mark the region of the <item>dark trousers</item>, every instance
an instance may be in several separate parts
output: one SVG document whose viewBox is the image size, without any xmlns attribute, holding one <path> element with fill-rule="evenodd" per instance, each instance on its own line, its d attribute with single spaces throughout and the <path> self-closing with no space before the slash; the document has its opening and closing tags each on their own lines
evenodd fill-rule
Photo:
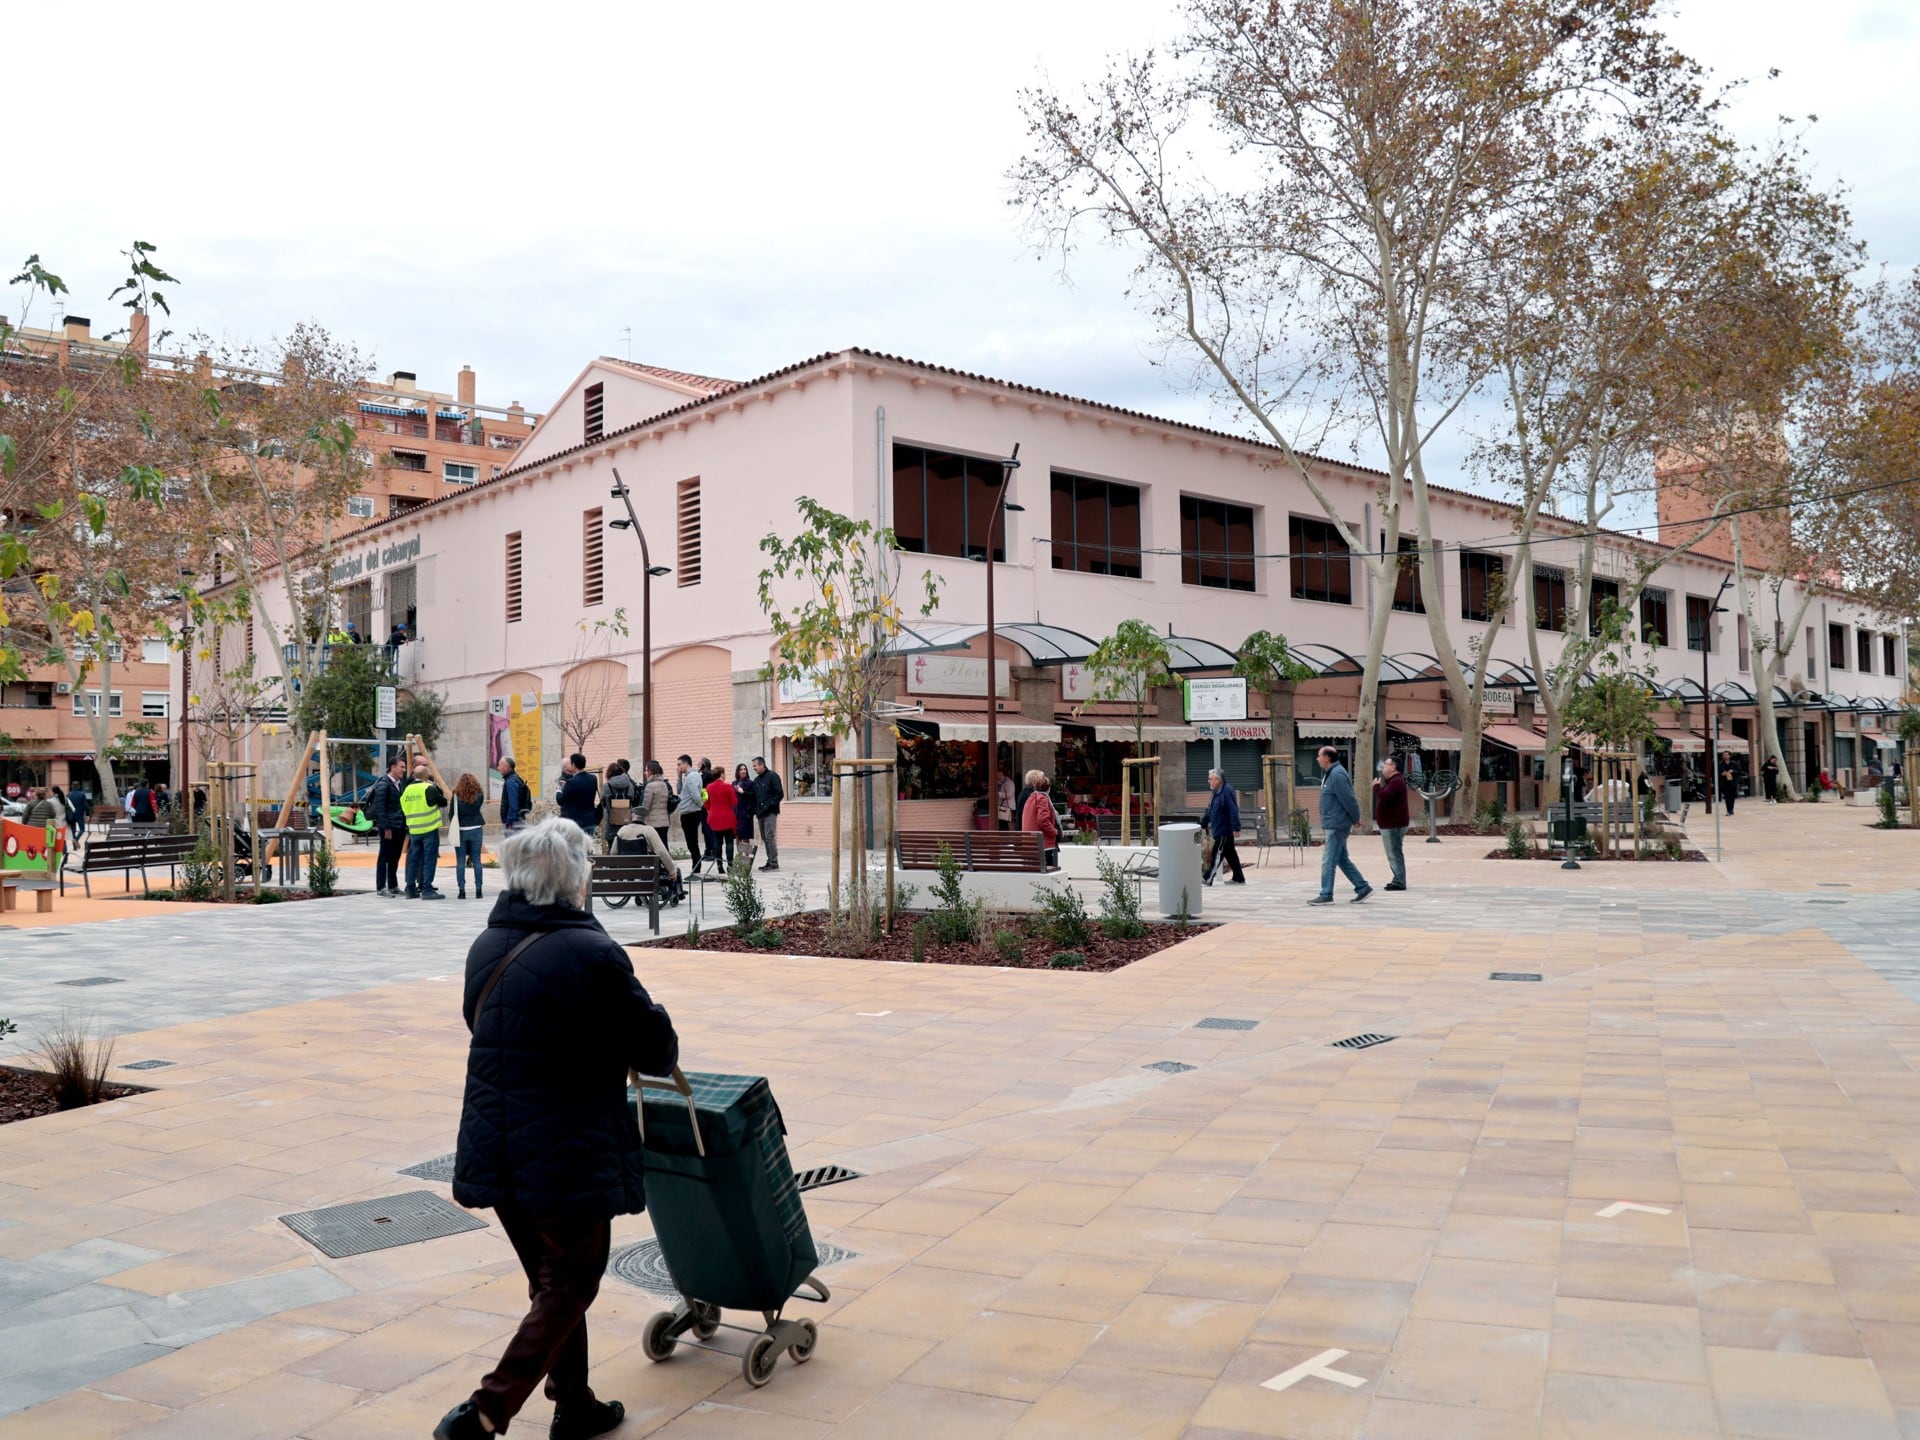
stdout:
<svg viewBox="0 0 1920 1440">
<path fill-rule="evenodd" d="M 703 843 L 703 816 L 697 813 L 681 815 L 682 834 L 692 863 L 692 869 L 697 870 L 705 853 Z"/>
<path fill-rule="evenodd" d="M 543 1219 L 503 1205 L 496 1212 L 528 1278 L 531 1306 L 494 1369 L 483 1378 L 471 1401 L 498 1431 L 505 1430 L 544 1376 L 546 1396 L 565 1408 L 591 1403 L 586 1314 L 597 1294 L 610 1254 L 610 1223 L 607 1219 L 579 1220 Z"/>
<path fill-rule="evenodd" d="M 399 890 L 399 862 L 406 835 L 404 827 L 395 827 L 391 834 L 383 832 L 380 839 L 376 862 L 376 891 Z"/>
<path fill-rule="evenodd" d="M 724 871 L 730 871 L 734 863 L 736 835 L 734 830 L 712 830 L 712 852 L 716 862 Z"/>
<path fill-rule="evenodd" d="M 434 881 L 437 868 L 440 834 L 437 830 L 410 835 L 406 864 L 406 895 L 415 896 L 435 891 Z"/>
<path fill-rule="evenodd" d="M 1208 879 L 1216 878 L 1223 863 L 1228 867 L 1232 878 L 1235 882 L 1244 882 L 1244 874 L 1238 857 L 1234 838 L 1231 834 L 1214 837 L 1214 863 Z"/>
</svg>

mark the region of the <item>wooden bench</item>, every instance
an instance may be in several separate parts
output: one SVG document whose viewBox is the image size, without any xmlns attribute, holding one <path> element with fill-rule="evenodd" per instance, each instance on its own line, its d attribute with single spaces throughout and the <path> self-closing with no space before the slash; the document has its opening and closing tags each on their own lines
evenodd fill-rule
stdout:
<svg viewBox="0 0 1920 1440">
<path fill-rule="evenodd" d="M 1613 830 L 1632 830 L 1639 807 L 1627 800 L 1616 800 L 1606 806 L 1603 820 L 1603 805 L 1597 801 L 1575 801 L 1571 807 L 1574 844 L 1584 838 L 1588 830 L 1599 827 L 1605 822 Z M 1564 801 L 1543 812 L 1545 833 L 1550 845 L 1565 845 L 1569 806 Z"/>
<path fill-rule="evenodd" d="M 52 913 L 56 883 L 47 872 L 28 870 L 0 870 L 0 913 L 17 909 L 17 893 L 24 890 L 35 892 L 35 908 L 37 913 Z"/>
<path fill-rule="evenodd" d="M 90 898 L 90 874 L 119 870 L 126 876 L 125 888 L 130 891 L 131 872 L 139 869 L 143 879 L 143 890 L 150 887 L 146 872 L 149 867 L 167 866 L 171 884 L 177 866 L 191 857 L 198 843 L 198 838 L 190 835 L 150 834 L 135 836 L 111 836 L 91 841 L 77 858 L 70 859 L 61 872 L 60 889 L 63 894 L 66 875 L 71 872 L 80 875 Z"/>
<path fill-rule="evenodd" d="M 986 873 L 1052 873 L 1046 862 L 1043 834 L 1036 831 L 899 831 L 896 835 L 896 850 L 902 870 L 938 870 L 942 846 L 948 847 L 963 871 Z"/>
<path fill-rule="evenodd" d="M 590 912 L 595 898 L 604 899 L 616 907 L 636 898 L 644 898 L 648 906 L 651 931 L 657 935 L 660 931 L 660 896 L 662 868 L 657 856 L 649 854 L 612 854 L 590 856 L 591 871 L 588 892 L 588 908 Z"/>
</svg>

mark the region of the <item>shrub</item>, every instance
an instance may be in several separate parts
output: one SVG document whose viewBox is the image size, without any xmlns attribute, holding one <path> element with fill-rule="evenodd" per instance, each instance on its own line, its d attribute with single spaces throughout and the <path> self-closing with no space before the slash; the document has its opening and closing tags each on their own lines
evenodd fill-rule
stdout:
<svg viewBox="0 0 1920 1440">
<path fill-rule="evenodd" d="M 0 1018 L 0 1041 L 18 1032 L 17 1024 L 9 1019 Z"/>
<path fill-rule="evenodd" d="M 251 903 L 258 905 L 274 904 L 283 902 L 288 898 L 282 891 L 260 887 L 255 893 Z"/>
<path fill-rule="evenodd" d="M 778 890 L 777 909 L 782 918 L 799 914 L 806 906 L 806 890 L 804 882 L 798 876 L 785 878 Z"/>
<path fill-rule="evenodd" d="M 697 950 L 700 946 L 701 931 L 698 918 L 690 915 L 685 933 L 687 948 Z"/>
<path fill-rule="evenodd" d="M 1534 853 L 1533 838 L 1529 825 L 1523 821 L 1514 821 L 1508 827 L 1506 833 L 1506 854 L 1513 858 L 1528 858 Z"/>
<path fill-rule="evenodd" d="M 1148 934 L 1148 927 L 1141 918 L 1139 896 L 1131 879 L 1120 866 L 1102 853 L 1095 859 L 1103 889 L 1098 902 L 1101 928 L 1109 937 L 1118 940 L 1138 939 Z"/>
<path fill-rule="evenodd" d="M 1883 784 L 1877 792 L 1876 803 L 1879 811 L 1881 828 L 1893 829 L 1899 826 L 1898 803 L 1892 784 Z"/>
<path fill-rule="evenodd" d="M 1173 924 L 1179 929 L 1183 930 L 1191 926 L 1190 894 L 1188 888 L 1182 887 L 1178 910 L 1173 918 Z"/>
<path fill-rule="evenodd" d="M 784 944 L 784 932 L 777 927 L 764 927 L 746 935 L 746 942 L 757 948 L 772 949 Z"/>
<path fill-rule="evenodd" d="M 911 959 L 914 963 L 925 963 L 930 923 L 924 918 L 912 926 L 910 935 Z"/>
<path fill-rule="evenodd" d="M 767 916 L 766 906 L 755 885 L 751 863 L 746 857 L 740 856 L 728 871 L 723 883 L 724 902 L 734 921 L 738 932 L 750 943 L 757 943 L 756 938 L 764 927 Z"/>
<path fill-rule="evenodd" d="M 339 874 L 330 845 L 323 840 L 314 847 L 308 867 L 307 886 L 309 893 L 316 897 L 324 898 L 333 896 L 336 892 Z"/>
<path fill-rule="evenodd" d="M 191 901 L 208 901 L 214 899 L 219 888 L 221 875 L 218 854 L 210 841 L 203 838 L 180 866 L 180 881 L 175 890 L 181 899 Z"/>
<path fill-rule="evenodd" d="M 1024 955 L 1025 943 L 1021 931 L 1004 916 L 994 916 L 984 924 L 978 942 L 978 950 L 983 961 L 1014 964 Z"/>
<path fill-rule="evenodd" d="M 1084 948 L 1092 938 L 1092 928 L 1088 914 L 1078 894 L 1069 883 L 1056 885 L 1037 886 L 1034 893 L 1040 910 L 1035 926 L 1047 941 L 1065 950 Z"/>
<path fill-rule="evenodd" d="M 1084 955 L 1076 951 L 1070 950 L 1063 950 L 1055 953 L 1051 956 L 1050 963 L 1051 968 L 1081 968 L 1086 963 Z"/>
<path fill-rule="evenodd" d="M 894 905 L 896 910 L 907 910 L 912 908 L 920 892 L 920 887 L 914 883 L 896 881 L 894 888 Z"/>
<path fill-rule="evenodd" d="M 940 847 L 937 864 L 938 878 L 931 887 L 936 906 L 925 916 L 931 943 L 972 943 L 980 936 L 985 910 L 982 903 L 968 898 L 963 888 L 961 867 L 950 846 L 943 843 Z"/>
<path fill-rule="evenodd" d="M 63 1017 L 40 1035 L 39 1046 L 46 1063 L 46 1080 L 55 1097 L 58 1109 L 64 1111 L 91 1105 L 108 1098 L 106 1076 L 111 1066 L 115 1043 L 109 1036 L 94 1037 L 84 1023 Z"/>
<path fill-rule="evenodd" d="M 1506 809 L 1503 802 L 1498 799 L 1492 799 L 1481 803 L 1475 810 L 1471 824 L 1475 833 L 1485 834 L 1497 829 L 1503 828 L 1506 822 Z"/>
<path fill-rule="evenodd" d="M 1311 842 L 1311 822 L 1307 811 L 1303 808 L 1295 808 L 1289 816 L 1289 825 L 1295 844 L 1304 849 Z"/>
<path fill-rule="evenodd" d="M 1684 854 L 1684 847 L 1679 835 L 1668 835 L 1665 841 L 1665 849 L 1668 860 L 1680 861 Z"/>
</svg>

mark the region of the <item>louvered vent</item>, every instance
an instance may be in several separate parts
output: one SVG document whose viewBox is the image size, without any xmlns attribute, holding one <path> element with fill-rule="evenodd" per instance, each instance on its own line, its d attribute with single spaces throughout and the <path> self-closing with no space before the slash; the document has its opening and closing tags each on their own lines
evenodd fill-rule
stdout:
<svg viewBox="0 0 1920 1440">
<path fill-rule="evenodd" d="M 584 441 L 591 442 L 600 439 L 604 433 L 604 384 L 597 383 L 586 388 L 584 395 Z"/>
<path fill-rule="evenodd" d="M 584 512 L 582 568 L 583 584 L 583 607 L 593 607 L 602 604 L 604 600 L 603 540 L 604 529 L 602 508 L 595 508 Z"/>
<path fill-rule="evenodd" d="M 679 483 L 677 490 L 677 570 L 678 584 L 683 587 L 700 583 L 702 546 L 700 481 L 697 477 Z"/>
<path fill-rule="evenodd" d="M 506 535 L 505 602 L 505 618 L 507 623 L 518 623 L 523 617 L 522 590 L 522 532 L 513 532 Z"/>
</svg>

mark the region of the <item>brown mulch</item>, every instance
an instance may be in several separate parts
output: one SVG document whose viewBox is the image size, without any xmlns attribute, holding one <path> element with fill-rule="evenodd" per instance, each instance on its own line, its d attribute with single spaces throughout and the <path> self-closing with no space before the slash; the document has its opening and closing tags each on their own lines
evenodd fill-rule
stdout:
<svg viewBox="0 0 1920 1440">
<path fill-rule="evenodd" d="M 184 895 L 175 890 L 159 889 L 145 892 L 140 898 L 154 903 L 192 903 L 212 905 L 232 904 L 237 905 L 254 905 L 259 903 L 251 895 L 228 902 L 216 896 L 203 901 L 191 901 Z M 270 889 L 267 893 L 278 894 L 279 900 L 264 903 L 286 903 L 336 897 L 349 892 L 336 892 L 335 896 L 321 897 L 304 890 Z"/>
<path fill-rule="evenodd" d="M 1672 863 L 1668 855 L 1664 851 L 1638 860 L 1629 855 L 1583 855 L 1576 857 L 1582 867 L 1592 863 Z M 1514 856 L 1504 849 L 1488 852 L 1484 858 L 1495 860 L 1550 860 L 1557 864 L 1565 860 L 1564 852 L 1536 853 L 1523 856 Z M 1680 862 L 1705 862 L 1707 858 L 1702 851 L 1690 849 L 1683 851 L 1679 858 Z"/>
<path fill-rule="evenodd" d="M 774 927 L 783 935 L 780 943 L 770 947 L 754 946 L 732 928 L 702 931 L 697 949 L 703 951 L 845 958 L 846 951 L 829 940 L 825 911 L 812 911 L 783 919 Z M 1052 957 L 1062 949 L 1038 935 L 1027 921 L 1017 918 L 1010 927 L 1023 935 L 1022 951 L 1010 958 L 991 947 L 968 944 L 928 944 L 923 950 L 924 963 L 985 967 L 1052 969 Z M 1078 950 L 1086 962 L 1074 969 L 1101 972 L 1114 971 L 1215 927 L 1201 922 L 1182 927 L 1153 923 L 1147 936 L 1133 940 L 1114 940 L 1099 932 L 1096 920 L 1093 938 Z M 891 936 L 883 936 L 860 959 L 914 963 L 911 917 L 902 913 Z M 685 936 L 629 944 L 629 948 L 689 949 Z"/>
<path fill-rule="evenodd" d="M 30 1119 L 58 1112 L 55 1094 L 40 1076 L 28 1072 L 0 1066 L 0 1125 Z M 140 1092 L 139 1087 L 109 1086 L 109 1099 L 116 1099 Z"/>
</svg>

